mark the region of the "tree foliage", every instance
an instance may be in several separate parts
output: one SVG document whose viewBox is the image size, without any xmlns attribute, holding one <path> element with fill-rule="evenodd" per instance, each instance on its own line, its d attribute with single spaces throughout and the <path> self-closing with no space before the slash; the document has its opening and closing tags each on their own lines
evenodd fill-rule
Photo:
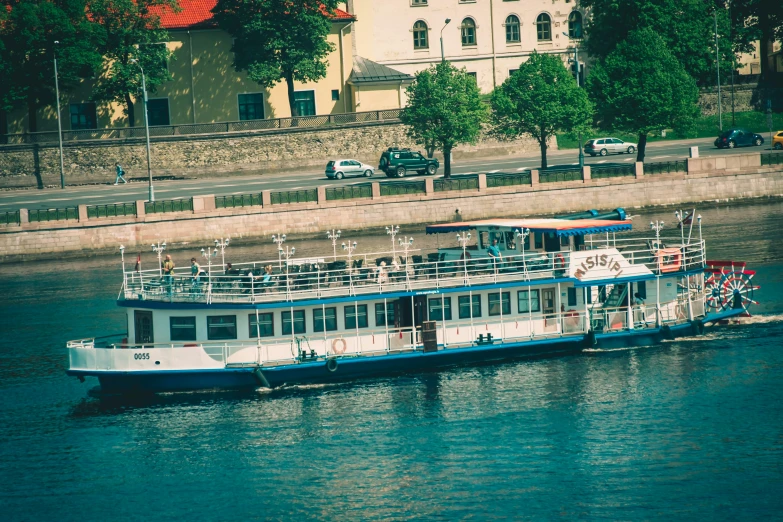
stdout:
<svg viewBox="0 0 783 522">
<path fill-rule="evenodd" d="M 233 37 L 234 68 L 238 71 L 245 71 L 250 79 L 269 89 L 282 80 L 287 83 L 289 103 L 292 116 L 298 116 L 294 102 L 294 81 L 305 82 L 316 81 L 326 76 L 326 58 L 335 47 L 326 39 L 331 29 L 331 15 L 338 4 L 339 0 L 320 0 L 316 2 L 309 0 L 218 0 L 213 12 L 220 27 Z"/>
<path fill-rule="evenodd" d="M 579 88 L 574 77 L 565 67 L 560 57 L 546 54 L 534 53 L 501 85 L 492 93 L 491 102 L 494 111 L 493 116 L 496 132 L 506 137 L 511 138 L 527 134 L 538 141 L 541 152 L 541 168 L 547 168 L 547 141 L 558 131 L 572 131 L 586 128 L 591 121 L 593 108 L 586 92 Z"/>
<path fill-rule="evenodd" d="M 444 153 L 444 176 L 448 178 L 451 173 L 450 157 L 453 148 L 462 143 L 475 143 L 481 130 L 481 126 L 488 116 L 488 107 L 480 101 L 480 93 L 475 79 L 469 75 L 465 69 L 458 69 L 448 62 L 443 62 L 417 73 L 411 85 L 407 87 L 408 104 L 401 113 L 400 118 L 407 127 L 407 132 L 410 137 L 427 148 L 430 155 L 433 149 L 438 148 Z"/>
<path fill-rule="evenodd" d="M 106 36 L 101 26 L 87 18 L 85 0 L 60 0 L 56 2 L 44 0 L 26 0 L 11 3 L 0 26 L 0 40 L 3 46 L 1 61 L 4 74 L 0 89 L 0 105 L 8 110 L 27 105 L 30 131 L 37 131 L 37 110 L 39 106 L 55 104 L 54 63 L 54 53 L 57 52 L 60 90 L 67 90 L 78 84 L 80 80 L 94 76 L 99 70 L 103 60 L 99 50 Z"/>
<path fill-rule="evenodd" d="M 762 78 L 767 79 L 769 71 L 769 54 L 767 44 L 773 41 L 783 42 L 783 4 L 776 0 L 718 0 L 724 9 L 730 13 L 732 20 L 732 38 L 738 50 L 749 52 L 752 48 L 750 44 L 758 40 L 760 44 L 759 54 Z"/>
<path fill-rule="evenodd" d="M 636 29 L 649 28 L 662 37 L 668 48 L 689 74 L 702 84 L 711 84 L 715 82 L 716 60 L 714 35 L 715 31 L 713 14 L 716 5 L 714 0 L 581 0 L 580 5 L 590 12 L 586 26 L 586 46 L 592 58 L 605 58 Z M 734 62 L 732 45 L 730 38 L 719 38 L 719 52 L 723 73 L 727 76 Z M 730 32 L 728 13 L 725 9 L 718 9 L 718 35 L 728 36 Z"/>
<path fill-rule="evenodd" d="M 166 65 L 171 56 L 164 43 L 168 40 L 168 32 L 161 26 L 159 14 L 163 9 L 177 10 L 177 0 L 91 0 L 90 7 L 92 19 L 103 27 L 106 33 L 105 44 L 101 50 L 105 57 L 104 70 L 98 79 L 93 93 L 95 101 L 118 102 L 123 104 L 131 126 L 135 126 L 135 114 L 132 96 L 141 95 L 142 86 L 141 73 L 138 65 L 130 60 L 137 59 L 144 71 L 147 90 L 154 93 L 157 86 L 171 78 Z"/>
<path fill-rule="evenodd" d="M 634 31 L 604 59 L 595 64 L 587 81 L 588 89 L 596 103 L 598 119 L 601 127 L 636 133 L 639 137 L 637 161 L 644 161 L 647 135 L 670 127 L 681 133 L 687 132 L 700 112 L 697 103 L 699 94 L 695 81 L 669 50 L 664 39 L 650 28 Z"/>
</svg>

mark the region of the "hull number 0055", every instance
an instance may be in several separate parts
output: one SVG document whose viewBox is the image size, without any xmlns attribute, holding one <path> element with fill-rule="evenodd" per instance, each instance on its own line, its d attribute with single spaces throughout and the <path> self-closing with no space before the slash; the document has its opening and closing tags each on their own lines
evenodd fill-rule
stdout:
<svg viewBox="0 0 783 522">
<path fill-rule="evenodd" d="M 150 358 L 150 354 L 148 353 L 134 353 L 134 359 L 137 360 L 149 360 Z"/>
</svg>

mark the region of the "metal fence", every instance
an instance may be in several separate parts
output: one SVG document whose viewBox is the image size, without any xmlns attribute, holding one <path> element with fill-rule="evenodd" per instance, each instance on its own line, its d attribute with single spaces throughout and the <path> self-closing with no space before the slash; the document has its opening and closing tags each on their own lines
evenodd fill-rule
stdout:
<svg viewBox="0 0 783 522">
<path fill-rule="evenodd" d="M 28 222 L 43 222 L 65 220 L 78 220 L 78 207 L 68 207 L 64 208 L 60 208 L 39 210 L 28 210 Z"/>
<path fill-rule="evenodd" d="M 20 210 L 14 211 L 0 212 L 0 224 L 21 224 L 20 214 Z"/>
<path fill-rule="evenodd" d="M 145 202 L 145 214 L 161 213 L 176 212 L 193 211 L 193 198 L 184 198 L 186 199 L 163 200 L 152 202 Z"/>
<path fill-rule="evenodd" d="M 262 205 L 262 194 L 257 194 L 229 195 L 227 196 L 215 196 L 215 204 L 216 208 L 232 208 L 241 207 L 258 206 Z"/>
<path fill-rule="evenodd" d="M 86 207 L 88 218 L 99 218 L 123 216 L 136 216 L 136 203 L 122 203 L 120 204 L 92 205 Z"/>
<path fill-rule="evenodd" d="M 685 159 L 680 161 L 658 162 L 644 164 L 644 174 L 649 175 L 664 174 L 682 172 L 687 172 L 687 162 Z"/>
<path fill-rule="evenodd" d="M 582 181 L 582 174 L 581 169 L 577 168 L 577 169 L 560 170 L 550 171 L 539 171 L 539 183 L 563 182 L 566 181 Z"/>
<path fill-rule="evenodd" d="M 372 184 L 370 183 L 337 187 L 332 187 L 326 188 L 325 193 L 326 199 L 327 201 L 360 198 L 367 198 L 372 197 Z"/>
<path fill-rule="evenodd" d="M 531 185 L 531 176 L 530 172 L 521 172 L 519 173 L 498 173 L 486 174 L 486 178 L 487 188 L 518 185 Z"/>
<path fill-rule="evenodd" d="M 601 179 L 619 177 L 635 176 L 635 165 L 621 165 L 623 166 L 599 167 L 595 167 L 591 168 L 591 179 Z"/>
<path fill-rule="evenodd" d="M 434 192 L 440 192 L 456 190 L 477 190 L 479 185 L 478 182 L 478 176 L 472 176 L 455 177 L 448 179 L 439 179 L 433 180 L 433 188 Z"/>
<path fill-rule="evenodd" d="M 392 182 L 380 183 L 380 196 L 390 196 L 410 194 L 424 194 L 426 190 L 424 181 L 405 181 L 401 182 Z"/>
<path fill-rule="evenodd" d="M 774 165 L 779 165 L 783 164 L 783 152 L 779 152 L 777 153 L 771 153 L 761 154 L 761 166 Z"/>
<path fill-rule="evenodd" d="M 291 118 L 279 118 L 226 122 L 186 124 L 181 125 L 155 126 L 149 128 L 151 137 L 158 137 L 239 132 L 268 131 L 281 129 L 314 128 L 355 123 L 399 120 L 401 109 L 384 110 L 315 116 L 307 116 Z M 62 131 L 63 141 L 108 140 L 135 138 L 143 138 L 145 134 L 145 127 L 128 127 Z M 58 132 L 38 132 L 32 133 L 2 135 L 3 143 L 12 144 L 54 143 L 58 141 Z"/>
<path fill-rule="evenodd" d="M 307 202 L 317 202 L 317 189 L 308 189 L 306 190 L 297 190 L 273 192 L 270 195 L 272 205 L 277 204 L 302 203 Z"/>
</svg>

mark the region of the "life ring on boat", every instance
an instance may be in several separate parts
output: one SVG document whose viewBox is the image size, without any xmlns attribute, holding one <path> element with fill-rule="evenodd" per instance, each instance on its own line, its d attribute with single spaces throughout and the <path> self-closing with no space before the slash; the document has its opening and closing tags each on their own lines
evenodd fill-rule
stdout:
<svg viewBox="0 0 783 522">
<path fill-rule="evenodd" d="M 565 267 L 565 259 L 563 255 L 559 253 L 555 255 L 554 263 L 554 267 L 557 269 L 564 269 Z"/>
<path fill-rule="evenodd" d="M 343 354 L 346 350 L 347 345 L 345 340 L 342 338 L 338 338 L 333 340 L 332 345 L 332 353 L 339 355 Z"/>
<path fill-rule="evenodd" d="M 471 259 L 472 257 L 470 253 L 470 252 L 465 251 L 460 257 L 460 260 Z"/>
<path fill-rule="evenodd" d="M 338 361 L 334 358 L 329 358 L 326 363 L 326 367 L 329 372 L 335 372 L 337 369 L 338 365 Z"/>
<path fill-rule="evenodd" d="M 680 271 L 682 263 L 682 254 L 679 248 L 662 248 L 655 253 L 658 260 L 658 269 L 663 273 Z"/>
</svg>

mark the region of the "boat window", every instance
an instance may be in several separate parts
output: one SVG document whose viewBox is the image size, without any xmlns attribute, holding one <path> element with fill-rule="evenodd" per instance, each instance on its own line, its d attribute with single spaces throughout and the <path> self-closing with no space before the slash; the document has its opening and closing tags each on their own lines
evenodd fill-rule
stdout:
<svg viewBox="0 0 783 522">
<path fill-rule="evenodd" d="M 302 334 L 306 333 L 305 318 L 305 314 L 304 310 L 293 310 L 293 326 L 294 334 Z M 290 311 L 282 311 L 282 335 L 292 335 L 292 319 Z"/>
<path fill-rule="evenodd" d="M 385 309 L 385 303 L 375 303 L 375 322 L 376 326 L 386 326 L 387 324 L 393 328 L 395 324 L 395 309 L 393 303 L 389 303 L 389 304 Z"/>
<path fill-rule="evenodd" d="M 317 308 L 313 310 L 313 323 L 315 332 L 336 331 L 337 329 L 336 307 L 328 307 L 326 308 Z"/>
<path fill-rule="evenodd" d="M 498 292 L 488 294 L 488 316 L 511 315 L 510 296 L 510 292 L 502 292 L 502 294 Z"/>
<path fill-rule="evenodd" d="M 442 297 L 444 298 L 437 297 L 428 299 L 428 316 L 430 321 L 440 321 L 444 320 L 444 314 L 445 316 L 445 320 L 452 320 L 451 303 L 451 297 Z"/>
<path fill-rule="evenodd" d="M 466 295 L 458 297 L 459 317 L 460 319 L 481 318 L 481 295 Z M 471 305 L 471 297 L 472 299 L 472 308 Z"/>
<path fill-rule="evenodd" d="M 638 292 L 640 298 L 642 299 L 646 299 L 647 297 L 646 286 L 646 282 L 644 281 L 640 281 L 636 283 L 637 287 L 637 294 Z"/>
<path fill-rule="evenodd" d="M 577 295 L 576 288 L 568 288 L 567 291 L 567 300 L 568 306 L 577 306 Z"/>
<path fill-rule="evenodd" d="M 135 341 L 137 344 L 148 343 L 154 343 L 153 328 L 153 323 L 152 312 L 148 310 L 134 310 L 134 319 Z"/>
<path fill-rule="evenodd" d="M 236 316 L 234 315 L 227 315 L 223 316 L 207 316 L 207 336 L 209 340 L 224 340 L 237 339 Z"/>
<path fill-rule="evenodd" d="M 484 249 L 488 247 L 490 243 L 489 244 L 488 237 L 488 232 L 484 231 L 480 232 L 479 233 L 479 247 L 480 249 Z"/>
<path fill-rule="evenodd" d="M 193 317 L 170 317 L 170 341 L 193 341 L 197 340 L 196 331 L 196 319 L 194 315 Z"/>
<path fill-rule="evenodd" d="M 500 249 L 504 249 L 504 233 L 502 232 L 490 232 L 489 235 L 489 243 L 488 245 L 492 243 L 495 239 L 498 241 L 498 246 Z"/>
<path fill-rule="evenodd" d="M 270 337 L 274 336 L 274 328 L 273 313 L 258 313 L 258 320 L 255 314 L 249 314 L 249 338 L 264 337 Z"/>
<path fill-rule="evenodd" d="M 560 238 L 560 242 L 561 248 L 562 246 L 564 250 L 568 250 L 568 249 L 570 245 L 569 237 L 567 236 L 561 236 Z"/>
<path fill-rule="evenodd" d="M 533 235 L 535 239 L 535 249 L 542 249 L 543 247 L 543 233 L 533 233 L 530 235 Z"/>
<path fill-rule="evenodd" d="M 506 232 L 505 234 L 507 249 L 510 250 L 516 250 L 516 232 L 512 231 L 510 232 Z"/>
<path fill-rule="evenodd" d="M 345 320 L 345 329 L 364 328 L 368 327 L 367 307 L 366 303 L 361 305 L 355 306 L 351 305 L 344 308 Z"/>
<path fill-rule="evenodd" d="M 540 312 L 540 299 L 539 290 L 524 290 L 518 292 L 518 313 Z"/>
</svg>

